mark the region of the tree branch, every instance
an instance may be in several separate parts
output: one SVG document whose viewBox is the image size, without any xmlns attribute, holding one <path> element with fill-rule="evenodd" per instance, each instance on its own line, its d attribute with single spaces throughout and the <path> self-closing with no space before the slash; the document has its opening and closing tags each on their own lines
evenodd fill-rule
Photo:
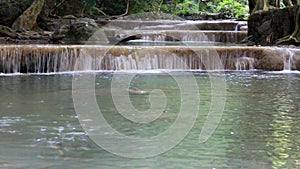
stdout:
<svg viewBox="0 0 300 169">
<path fill-rule="evenodd" d="M 98 8 L 97 7 L 93 7 L 92 9 L 99 13 L 100 13 L 105 16 L 109 16 L 107 14 Z"/>
<path fill-rule="evenodd" d="M 129 6 L 130 2 L 129 4 L 130 0 L 127 0 L 127 5 L 125 13 L 121 14 L 122 15 L 117 15 L 109 17 L 108 19 L 117 18 L 122 17 L 128 14 L 129 10 Z"/>
</svg>

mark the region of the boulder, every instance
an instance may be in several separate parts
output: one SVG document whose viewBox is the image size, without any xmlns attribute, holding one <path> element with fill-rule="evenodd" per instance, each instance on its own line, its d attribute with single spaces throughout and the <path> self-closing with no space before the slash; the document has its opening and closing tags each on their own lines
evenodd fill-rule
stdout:
<svg viewBox="0 0 300 169">
<path fill-rule="evenodd" d="M 63 29 L 68 29 L 66 32 L 65 37 L 63 40 L 67 43 L 72 44 L 82 44 L 86 43 L 103 44 L 108 44 L 108 41 L 106 36 L 103 30 L 99 27 L 95 21 L 95 20 L 87 18 L 78 18 L 71 21 L 70 22 L 69 28 L 67 26 Z"/>
<path fill-rule="evenodd" d="M 264 50 L 261 55 L 261 59 L 260 57 L 258 64 L 258 69 L 274 71 L 279 71 L 283 70 L 284 66 L 283 58 L 281 53 L 279 51 L 273 50 Z"/>
</svg>

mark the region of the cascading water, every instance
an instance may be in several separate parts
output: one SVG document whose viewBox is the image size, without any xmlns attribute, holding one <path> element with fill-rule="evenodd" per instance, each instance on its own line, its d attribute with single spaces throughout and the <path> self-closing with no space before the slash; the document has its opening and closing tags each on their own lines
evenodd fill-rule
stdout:
<svg viewBox="0 0 300 169">
<path fill-rule="evenodd" d="M 236 70 L 253 70 L 255 67 L 256 60 L 253 58 L 244 56 L 242 57 L 237 59 L 236 64 L 235 62 Z"/>
<path fill-rule="evenodd" d="M 138 70 L 161 69 L 179 69 L 183 70 L 190 69 L 196 69 L 200 70 L 205 69 L 216 69 L 219 67 L 206 63 L 209 59 L 213 65 L 214 61 L 214 57 L 210 56 L 212 52 L 209 50 L 204 48 L 174 47 L 142 47 L 120 46 L 59 46 L 23 45 L 9 46 L 2 46 L 0 53 L 0 61 L 1 65 L 0 70 L 3 73 L 15 73 L 19 72 L 26 73 L 42 73 L 57 72 L 74 71 L 97 70 Z"/>
<path fill-rule="evenodd" d="M 239 29 L 239 25 L 236 25 L 234 31 L 238 31 Z"/>
<path fill-rule="evenodd" d="M 128 36 L 141 35 L 142 40 L 157 41 L 205 41 L 214 42 L 233 43 L 237 43 L 241 41 L 247 36 L 247 32 L 245 31 L 194 31 L 190 31 L 188 32 L 180 30 L 176 30 L 154 31 L 148 31 L 144 30 L 144 31 L 139 30 L 141 31 L 136 31 L 132 32 L 128 31 L 121 31 L 117 33 L 117 36 L 130 37 Z M 109 36 L 115 36 L 114 32 L 110 32 L 106 31 Z"/>
<path fill-rule="evenodd" d="M 140 30 L 105 29 L 106 35 L 112 37 L 118 35 L 125 37 L 139 35 L 143 40 L 158 41 L 181 41 L 180 46 L 166 46 L 165 44 L 153 46 L 127 46 L 123 45 L 119 46 L 87 45 L 2 45 L 0 48 L 0 73 L 15 73 L 19 72 L 26 73 L 44 73 L 74 71 L 99 70 L 137 70 L 160 69 L 200 70 L 208 70 L 219 69 L 220 67 L 212 64 L 218 59 L 223 64 L 223 68 L 229 70 L 248 70 L 255 69 L 278 70 L 282 68 L 273 69 L 272 65 L 266 68 L 263 64 L 270 62 L 271 58 L 264 57 L 268 51 L 274 50 L 279 52 L 283 59 L 283 70 L 294 70 L 295 51 L 300 51 L 296 49 L 271 48 L 263 47 L 223 46 L 218 47 L 214 46 L 201 45 L 201 41 L 225 42 L 236 43 L 246 36 L 246 31 L 233 31 L 239 26 L 239 22 L 168 22 L 167 26 L 172 27 L 184 27 L 191 28 L 191 31 L 182 30 L 142 30 L 148 26 L 161 27 L 155 22 L 141 22 L 129 22 L 128 29 L 134 26 L 139 26 Z M 187 41 L 193 41 L 200 43 L 189 45 Z M 197 30 L 192 29 L 191 25 L 199 29 Z M 121 27 L 125 21 L 120 21 Z M 214 30 L 206 30 L 211 27 Z"/>
<path fill-rule="evenodd" d="M 284 66 L 283 70 L 286 71 L 291 71 L 293 68 L 294 55 L 294 51 L 287 49 L 282 49 L 282 52 L 281 52 L 283 59 Z"/>
<path fill-rule="evenodd" d="M 166 35 L 164 34 L 145 34 L 147 35 L 142 35 L 142 40 L 151 41 L 166 41 Z"/>
<path fill-rule="evenodd" d="M 192 41 L 197 41 L 218 42 L 231 43 L 235 43 L 241 40 L 246 36 L 246 33 L 242 32 L 237 33 L 232 31 L 223 32 L 217 31 L 206 31 L 192 32 L 166 31 L 168 32 L 163 32 L 148 34 L 142 35 L 142 39 L 146 40 L 157 41 L 181 41 L 185 42 Z"/>
<path fill-rule="evenodd" d="M 205 46 L 113 46 L 79 45 L 75 46 L 65 45 L 4 45 L 0 47 L 0 73 L 44 73 L 57 72 L 76 71 L 99 70 L 138 70 L 161 69 L 199 70 L 209 70 L 220 69 L 219 65 L 213 65 L 219 60 L 223 66 L 222 68 L 229 70 L 243 70 L 260 69 L 263 57 L 258 57 L 268 51 L 275 51 L 271 48 L 255 47 L 223 47 L 211 46 L 208 48 Z M 284 57 L 284 70 L 291 70 L 294 53 L 290 50 L 285 50 L 283 55 L 281 47 L 276 49 L 280 55 Z"/>
</svg>

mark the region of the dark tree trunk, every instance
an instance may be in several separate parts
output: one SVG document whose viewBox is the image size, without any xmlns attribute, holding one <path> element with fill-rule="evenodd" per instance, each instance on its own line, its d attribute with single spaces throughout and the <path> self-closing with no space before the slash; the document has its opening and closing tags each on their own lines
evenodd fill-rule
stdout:
<svg viewBox="0 0 300 169">
<path fill-rule="evenodd" d="M 254 8 L 255 8 L 256 0 L 248 0 L 249 6 L 249 13 L 251 14 Z"/>
</svg>

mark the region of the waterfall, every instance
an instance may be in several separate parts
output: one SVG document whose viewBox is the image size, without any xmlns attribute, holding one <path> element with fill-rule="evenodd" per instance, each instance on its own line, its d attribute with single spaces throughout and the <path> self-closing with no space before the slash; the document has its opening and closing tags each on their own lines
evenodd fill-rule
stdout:
<svg viewBox="0 0 300 169">
<path fill-rule="evenodd" d="M 184 41 L 182 42 L 189 41 L 206 41 L 215 42 L 232 43 L 236 43 L 242 40 L 246 37 L 247 33 L 248 32 L 242 31 L 191 31 L 189 32 L 177 30 L 175 31 L 171 30 L 167 30 L 165 31 L 160 31 L 152 32 L 154 31 L 149 32 L 145 31 L 141 32 L 136 32 L 137 34 L 141 34 L 143 40 L 158 41 Z M 129 34 L 128 31 L 127 34 Z"/>
<path fill-rule="evenodd" d="M 208 37 L 208 36 L 201 32 L 202 33 L 194 34 L 186 34 L 182 36 L 181 41 L 206 41 L 217 42 L 214 36 L 214 35 Z"/>
<path fill-rule="evenodd" d="M 141 38 L 142 40 L 151 41 L 165 41 L 166 39 L 166 35 L 164 34 L 146 34 L 141 36 L 143 37 Z"/>
<path fill-rule="evenodd" d="M 194 70 L 221 70 L 225 69 L 230 70 L 248 70 L 261 68 L 264 63 L 259 60 L 265 58 L 261 56 L 268 51 L 273 51 L 274 48 L 260 47 L 238 47 L 230 46 L 230 47 L 206 46 L 113 46 L 91 45 L 2 45 L 0 48 L 0 73 L 41 73 L 64 72 L 73 71 L 106 70 L 138 70 L 161 69 Z M 280 55 L 284 57 L 284 69 L 288 70 L 292 69 L 294 52 L 300 50 L 288 50 L 280 48 L 275 48 L 275 50 L 280 52 Z"/>
<path fill-rule="evenodd" d="M 255 59 L 253 58 L 243 56 L 243 57 L 237 59 L 237 60 L 235 64 L 236 70 L 252 70 L 256 67 L 254 66 L 255 64 Z"/>
<path fill-rule="evenodd" d="M 234 31 L 238 31 L 239 30 L 239 26 L 241 25 L 237 24 L 235 27 Z"/>
<path fill-rule="evenodd" d="M 8 45 L 6 46 L 1 46 L 0 53 L 0 72 L 5 73 L 15 73 L 19 72 L 24 73 L 38 73 L 61 72 L 71 71 L 94 70 L 133 70 L 162 69 L 198 69 L 201 67 L 197 63 L 192 61 L 195 56 L 192 51 L 188 50 L 178 55 L 176 53 L 177 48 L 166 48 L 166 51 L 159 48 L 143 47 L 141 50 L 140 47 L 96 46 L 58 46 L 26 45 Z"/>
<path fill-rule="evenodd" d="M 289 49 L 282 49 L 281 54 L 283 58 L 284 67 L 283 70 L 286 71 L 291 71 L 293 67 L 294 55 L 294 51 L 293 51 Z"/>
</svg>

